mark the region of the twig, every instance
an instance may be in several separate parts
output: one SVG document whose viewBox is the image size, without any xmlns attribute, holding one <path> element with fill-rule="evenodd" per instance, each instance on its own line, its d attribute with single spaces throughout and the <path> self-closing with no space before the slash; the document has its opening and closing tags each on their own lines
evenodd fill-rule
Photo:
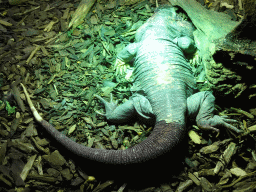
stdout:
<svg viewBox="0 0 256 192">
<path fill-rule="evenodd" d="M 156 7 L 158 8 L 159 7 L 158 0 L 156 0 Z"/>
<path fill-rule="evenodd" d="M 11 84 L 11 88 L 12 88 L 14 98 L 16 101 L 19 107 L 21 108 L 22 112 L 25 112 L 25 107 L 23 101 L 21 100 L 20 93 L 17 87 L 17 84 L 21 83 L 20 82 L 20 78 L 18 78 L 15 82 Z"/>
<path fill-rule="evenodd" d="M 39 45 L 35 45 L 36 47 L 34 50 L 34 52 L 33 50 L 26 62 L 28 64 L 33 57 L 40 48 L 40 46 Z"/>
</svg>

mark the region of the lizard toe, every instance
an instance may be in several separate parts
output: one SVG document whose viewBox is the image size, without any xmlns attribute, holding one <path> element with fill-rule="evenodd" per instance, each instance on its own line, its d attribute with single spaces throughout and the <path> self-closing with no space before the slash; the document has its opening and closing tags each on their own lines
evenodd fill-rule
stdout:
<svg viewBox="0 0 256 192">
<path fill-rule="evenodd" d="M 217 132 L 219 132 L 219 129 L 216 128 L 212 126 L 204 124 L 205 125 L 202 125 L 198 124 L 198 127 L 203 130 L 209 131 L 210 130 Z"/>
<path fill-rule="evenodd" d="M 111 93 L 110 98 L 110 102 L 108 102 L 104 99 L 98 95 L 95 94 L 94 96 L 100 100 L 101 101 L 102 101 L 105 106 L 106 114 L 102 114 L 101 112 L 97 112 L 96 110 L 96 114 L 97 113 L 104 116 L 108 116 L 116 109 L 117 105 L 117 104 L 114 100 L 113 102 L 113 97 Z"/>
<path fill-rule="evenodd" d="M 232 130 L 238 133 L 240 133 L 244 131 L 240 130 L 234 126 L 229 123 L 236 123 L 239 121 L 231 119 L 230 119 L 226 116 L 222 116 L 214 115 L 214 116 L 206 120 L 201 120 L 197 122 L 199 128 L 206 130 L 213 130 L 217 131 L 218 129 L 214 127 L 224 127 Z"/>
<path fill-rule="evenodd" d="M 106 116 L 106 114 L 104 114 L 96 110 L 95 112 L 100 115 L 102 116 Z"/>
</svg>

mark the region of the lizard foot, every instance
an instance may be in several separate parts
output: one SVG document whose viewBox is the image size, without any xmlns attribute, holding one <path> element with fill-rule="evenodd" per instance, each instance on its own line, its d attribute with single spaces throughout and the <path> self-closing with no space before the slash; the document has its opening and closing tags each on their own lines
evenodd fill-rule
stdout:
<svg viewBox="0 0 256 192">
<path fill-rule="evenodd" d="M 222 116 L 214 115 L 214 116 L 206 120 L 199 120 L 197 123 L 198 127 L 204 130 L 213 130 L 217 132 L 219 132 L 219 129 L 215 127 L 225 127 L 234 131 L 238 133 L 244 132 L 243 131 L 238 129 L 234 126 L 229 123 L 235 123 L 239 122 L 237 120 L 229 119 L 228 116 Z"/>
<path fill-rule="evenodd" d="M 98 95 L 95 95 L 95 97 L 96 97 L 100 100 L 102 101 L 105 106 L 105 108 L 106 114 L 100 113 L 102 112 L 97 111 L 95 112 L 103 116 L 107 116 L 106 117 L 112 114 L 112 113 L 115 109 L 117 106 L 117 102 L 115 101 L 114 103 L 112 94 L 110 94 L 110 102 L 108 102 L 104 99 Z"/>
</svg>

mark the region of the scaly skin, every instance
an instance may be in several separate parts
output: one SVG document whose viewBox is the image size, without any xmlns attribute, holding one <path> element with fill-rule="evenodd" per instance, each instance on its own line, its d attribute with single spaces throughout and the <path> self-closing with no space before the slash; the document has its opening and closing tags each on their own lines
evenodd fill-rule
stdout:
<svg viewBox="0 0 256 192">
<path fill-rule="evenodd" d="M 139 144 L 125 150 L 110 150 L 89 148 L 76 143 L 59 132 L 39 115 L 34 107 L 24 86 L 22 85 L 31 109 L 37 121 L 59 142 L 67 149 L 84 158 L 108 164 L 125 164 L 141 163 L 155 158 L 169 152 L 182 141 L 182 139 L 186 133 L 186 121 L 187 117 L 194 119 L 199 127 L 218 131 L 217 127 L 222 126 L 230 128 L 238 132 L 240 131 L 228 123 L 237 121 L 214 115 L 213 116 L 214 104 L 214 96 L 209 92 L 203 92 L 195 93 L 196 87 L 192 71 L 184 55 L 184 52 L 190 52 L 194 47 L 192 34 L 193 30 L 191 23 L 184 21 L 177 15 L 172 8 L 170 9 L 162 9 L 150 18 L 136 33 L 136 43 L 131 44 L 118 54 L 118 58 L 123 62 L 128 62 L 135 56 L 134 72 L 135 78 L 133 89 L 134 94 L 127 102 L 119 106 L 112 100 L 108 102 L 96 95 L 105 105 L 106 113 L 106 118 L 110 121 L 117 123 L 126 122 L 136 114 L 146 119 L 150 119 L 155 118 L 155 126 L 150 136 L 145 140 Z"/>
</svg>

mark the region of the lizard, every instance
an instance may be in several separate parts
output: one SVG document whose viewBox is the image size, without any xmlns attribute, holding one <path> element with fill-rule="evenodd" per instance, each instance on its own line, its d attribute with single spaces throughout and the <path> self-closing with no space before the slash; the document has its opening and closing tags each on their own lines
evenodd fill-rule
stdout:
<svg viewBox="0 0 256 192">
<path fill-rule="evenodd" d="M 159 9 L 137 31 L 135 37 L 135 42 L 128 45 L 117 55 L 117 62 L 128 62 L 134 58 L 134 82 L 131 90 L 133 93 L 129 100 L 118 106 L 111 96 L 109 103 L 98 95 L 94 96 L 102 101 L 105 106 L 105 116 L 110 122 L 117 123 L 123 123 L 128 121 L 136 114 L 148 120 L 154 118 L 155 123 L 154 128 L 148 138 L 144 140 L 140 143 L 124 150 L 112 150 L 91 148 L 78 144 L 57 130 L 49 123 L 41 117 L 34 106 L 24 85 L 21 84 L 32 112 L 35 118 L 47 132 L 67 149 L 73 153 L 84 158 L 106 164 L 117 165 L 124 165 L 142 163 L 156 158 L 164 154 L 169 153 L 180 143 L 186 134 L 187 130 L 186 124 L 188 119 L 194 119 L 199 128 L 219 131 L 218 127 L 225 127 L 238 132 L 242 132 L 230 123 L 238 122 L 225 116 L 214 115 L 215 98 L 212 93 L 208 91 L 198 92 L 192 70 L 185 56 L 186 53 L 193 52 L 196 47 L 193 38 L 193 31 L 195 30 L 192 23 L 185 20 L 171 7 Z"/>
</svg>

